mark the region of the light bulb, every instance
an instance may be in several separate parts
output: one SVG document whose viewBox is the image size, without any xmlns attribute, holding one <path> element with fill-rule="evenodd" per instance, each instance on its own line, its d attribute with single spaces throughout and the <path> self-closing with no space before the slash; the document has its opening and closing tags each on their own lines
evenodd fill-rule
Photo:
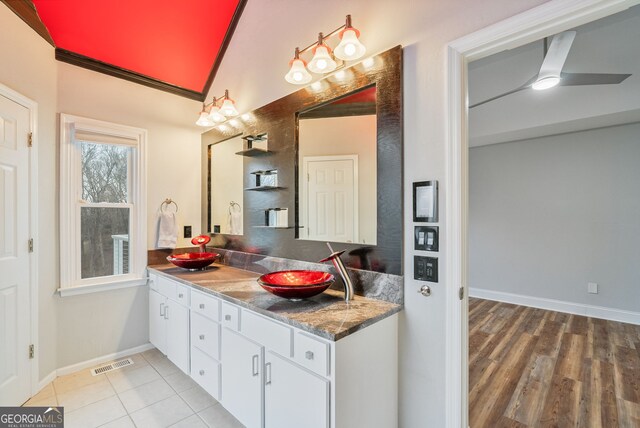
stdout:
<svg viewBox="0 0 640 428">
<path fill-rule="evenodd" d="M 337 66 L 336 62 L 331 58 L 330 53 L 330 48 L 326 45 L 320 44 L 314 48 L 314 55 L 308 66 L 309 70 L 315 73 L 319 74 L 332 72 Z"/>
<path fill-rule="evenodd" d="M 285 76 L 286 81 L 292 84 L 305 84 L 311 81 L 312 77 L 310 73 L 306 70 L 304 61 L 298 58 L 294 58 L 290 63 L 291 67 L 289 71 Z"/>
<path fill-rule="evenodd" d="M 335 48 L 334 53 L 335 56 L 343 60 L 355 60 L 361 58 L 366 52 L 366 47 L 358 40 L 359 31 L 352 27 L 347 27 L 340 33 L 341 40 L 337 47 Z"/>
<path fill-rule="evenodd" d="M 551 88 L 558 85 L 560 82 L 560 77 L 556 76 L 548 76 L 546 77 L 538 78 L 532 85 L 532 89 L 537 90 L 543 90 Z"/>
</svg>

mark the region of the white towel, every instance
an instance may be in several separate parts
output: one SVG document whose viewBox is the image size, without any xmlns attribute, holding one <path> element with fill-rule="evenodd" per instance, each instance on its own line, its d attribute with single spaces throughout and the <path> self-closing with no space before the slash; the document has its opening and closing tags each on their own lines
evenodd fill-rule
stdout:
<svg viewBox="0 0 640 428">
<path fill-rule="evenodd" d="M 157 248 L 176 248 L 178 231 L 175 212 L 163 211 L 159 213 L 158 237 Z"/>
<path fill-rule="evenodd" d="M 242 235 L 242 212 L 240 209 L 236 210 L 234 209 L 230 209 L 228 220 L 229 234 L 236 235 Z"/>
</svg>

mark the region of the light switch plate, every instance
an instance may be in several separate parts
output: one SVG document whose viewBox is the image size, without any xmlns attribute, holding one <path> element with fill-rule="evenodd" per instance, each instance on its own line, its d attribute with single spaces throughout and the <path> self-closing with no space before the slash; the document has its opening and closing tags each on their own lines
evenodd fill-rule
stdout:
<svg viewBox="0 0 640 428">
<path fill-rule="evenodd" d="M 438 226 L 414 226 L 414 250 L 431 251 L 439 251 L 439 230 Z"/>
<path fill-rule="evenodd" d="M 593 294 L 598 294 L 598 284 L 596 283 L 588 283 L 588 293 Z"/>
</svg>

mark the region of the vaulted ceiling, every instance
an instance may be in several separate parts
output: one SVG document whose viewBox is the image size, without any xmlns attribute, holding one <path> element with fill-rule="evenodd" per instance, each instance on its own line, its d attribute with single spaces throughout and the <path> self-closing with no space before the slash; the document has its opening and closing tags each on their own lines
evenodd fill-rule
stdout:
<svg viewBox="0 0 640 428">
<path fill-rule="evenodd" d="M 76 0 L 2 0 L 41 35 L 56 47 L 56 59 L 201 101 L 205 98 L 245 5 L 246 0 L 190 0 L 186 1 L 164 0 L 120 0 L 98 1 Z"/>
</svg>

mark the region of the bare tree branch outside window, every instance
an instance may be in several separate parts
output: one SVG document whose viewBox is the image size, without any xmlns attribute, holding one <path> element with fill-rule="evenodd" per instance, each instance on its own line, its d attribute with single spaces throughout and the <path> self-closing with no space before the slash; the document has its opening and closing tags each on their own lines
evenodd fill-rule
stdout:
<svg viewBox="0 0 640 428">
<path fill-rule="evenodd" d="M 81 207 L 81 278 L 87 278 L 114 275 L 114 235 L 123 235 L 127 237 L 124 250 L 118 254 L 123 257 L 121 273 L 128 273 L 129 269 L 128 250 L 128 242 L 130 209 L 126 207 L 97 207 L 91 205 L 100 203 L 123 204 L 128 203 L 128 181 L 129 161 L 131 149 L 125 146 L 81 142 L 82 182 L 82 198 L 85 203 Z"/>
</svg>

